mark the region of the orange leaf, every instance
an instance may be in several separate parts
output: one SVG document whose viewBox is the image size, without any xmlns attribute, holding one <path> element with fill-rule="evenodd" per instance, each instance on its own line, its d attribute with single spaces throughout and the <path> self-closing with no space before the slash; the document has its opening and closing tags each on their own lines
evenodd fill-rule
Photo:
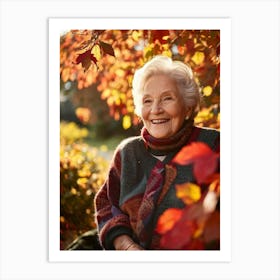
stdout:
<svg viewBox="0 0 280 280">
<path fill-rule="evenodd" d="M 89 122 L 91 115 L 91 111 L 87 108 L 82 107 L 78 107 L 77 109 L 76 107 L 75 113 L 77 117 L 81 122 L 85 124 Z"/>
<path fill-rule="evenodd" d="M 174 157 L 173 162 L 181 165 L 194 164 L 194 175 L 196 179 L 199 184 L 206 182 L 209 176 L 211 176 L 215 171 L 218 165 L 218 160 L 219 155 L 211 150 L 209 146 L 204 143 L 200 142 L 194 142 L 182 148 L 176 156 Z"/>
<path fill-rule="evenodd" d="M 220 177 L 217 177 L 219 178 L 213 180 L 209 186 L 209 191 L 215 191 L 219 196 L 220 192 Z"/>
<path fill-rule="evenodd" d="M 160 217 L 157 224 L 156 230 L 159 234 L 163 234 L 172 229 L 175 223 L 180 219 L 182 215 L 182 210 L 180 209 L 174 208 L 170 208 L 166 210 Z"/>
</svg>

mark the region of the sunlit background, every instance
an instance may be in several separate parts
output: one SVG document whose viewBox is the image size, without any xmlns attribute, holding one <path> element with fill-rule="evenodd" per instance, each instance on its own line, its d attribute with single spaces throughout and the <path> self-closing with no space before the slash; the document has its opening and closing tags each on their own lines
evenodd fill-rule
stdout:
<svg viewBox="0 0 280 280">
<path fill-rule="evenodd" d="M 184 62 L 191 66 L 204 99 L 201 109 L 194 121 L 196 125 L 220 129 L 220 34 L 218 30 L 73 30 L 63 32 L 60 39 L 60 195 L 60 231 L 61 249 L 64 250 L 76 238 L 83 233 L 95 228 L 93 202 L 96 191 L 100 188 L 105 179 L 109 164 L 114 150 L 120 141 L 129 136 L 138 135 L 142 124 L 134 113 L 131 87 L 134 71 L 157 54 L 162 54 Z"/>
</svg>

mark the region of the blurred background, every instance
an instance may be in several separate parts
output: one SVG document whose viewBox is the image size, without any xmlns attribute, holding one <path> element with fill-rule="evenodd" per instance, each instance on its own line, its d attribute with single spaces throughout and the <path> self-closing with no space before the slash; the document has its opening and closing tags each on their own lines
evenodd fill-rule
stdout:
<svg viewBox="0 0 280 280">
<path fill-rule="evenodd" d="M 184 62 L 191 66 L 204 99 L 201 109 L 194 121 L 197 126 L 212 127 L 220 130 L 220 30 L 70 30 L 62 33 L 60 39 L 60 249 L 63 250 L 80 235 L 95 228 L 93 201 L 95 194 L 104 182 L 114 150 L 121 140 L 130 136 L 139 135 L 142 124 L 134 113 L 131 85 L 135 70 L 151 59 L 155 55 L 162 54 Z"/>
</svg>

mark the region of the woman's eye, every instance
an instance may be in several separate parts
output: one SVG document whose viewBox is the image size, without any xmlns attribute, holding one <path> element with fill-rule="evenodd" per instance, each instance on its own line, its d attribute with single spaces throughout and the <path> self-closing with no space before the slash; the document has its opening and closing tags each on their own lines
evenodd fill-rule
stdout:
<svg viewBox="0 0 280 280">
<path fill-rule="evenodd" d="M 168 101 L 172 100 L 172 97 L 171 96 L 167 96 L 163 98 L 163 101 Z"/>
<path fill-rule="evenodd" d="M 145 99 L 143 102 L 144 104 L 148 104 L 152 102 L 153 101 L 149 99 Z"/>
</svg>

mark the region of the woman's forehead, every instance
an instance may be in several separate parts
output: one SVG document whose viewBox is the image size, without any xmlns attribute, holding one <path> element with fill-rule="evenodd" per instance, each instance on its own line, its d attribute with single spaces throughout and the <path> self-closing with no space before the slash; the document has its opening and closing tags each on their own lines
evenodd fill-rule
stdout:
<svg viewBox="0 0 280 280">
<path fill-rule="evenodd" d="M 167 75 L 163 74 L 158 74 L 160 75 L 154 75 L 152 76 L 145 82 L 144 87 L 143 89 L 144 93 L 151 93 L 155 91 L 158 92 L 158 91 L 162 92 L 169 91 L 177 91 L 177 88 L 175 80 L 171 78 Z"/>
</svg>

